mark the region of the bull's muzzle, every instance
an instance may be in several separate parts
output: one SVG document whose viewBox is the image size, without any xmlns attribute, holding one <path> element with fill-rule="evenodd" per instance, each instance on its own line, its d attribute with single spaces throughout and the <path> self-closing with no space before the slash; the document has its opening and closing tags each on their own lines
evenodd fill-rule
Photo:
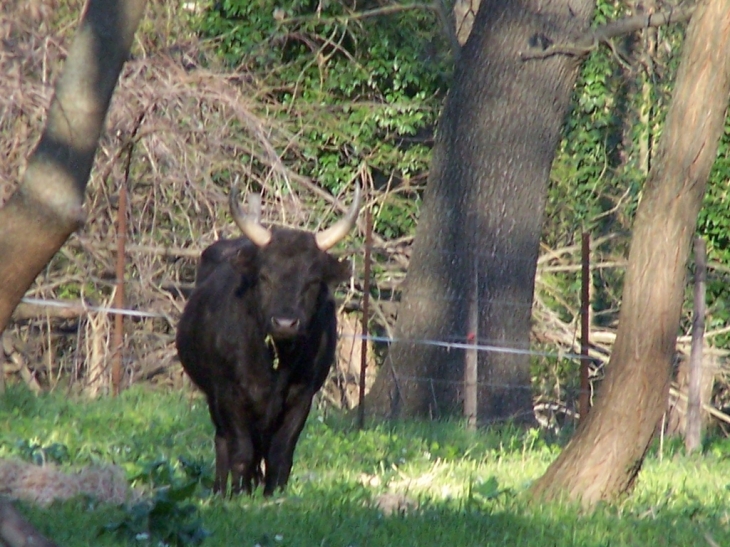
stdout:
<svg viewBox="0 0 730 547">
<path fill-rule="evenodd" d="M 270 320 L 270 334 L 275 338 L 283 339 L 297 337 L 300 333 L 301 321 L 296 318 L 277 316 L 272 316 Z"/>
</svg>

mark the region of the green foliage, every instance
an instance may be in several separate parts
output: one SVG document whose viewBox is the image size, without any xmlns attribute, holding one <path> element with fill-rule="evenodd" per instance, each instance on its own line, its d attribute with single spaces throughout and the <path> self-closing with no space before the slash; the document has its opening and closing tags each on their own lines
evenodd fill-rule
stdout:
<svg viewBox="0 0 730 547">
<path fill-rule="evenodd" d="M 659 141 L 670 101 L 683 44 L 684 24 L 660 28 L 656 32 L 656 48 L 649 63 L 645 44 L 639 34 L 614 40 L 611 47 L 600 46 L 583 62 L 574 93 L 573 107 L 564 127 L 564 137 L 553 165 L 547 205 L 543 241 L 551 248 L 556 249 L 580 242 L 580 232 L 589 231 L 594 239 L 602 235 L 615 234 L 620 236 L 592 253 L 592 263 L 622 261 L 626 259 L 633 221 L 644 183 Z M 703 207 L 699 216 L 697 230 L 708 242 L 708 260 L 724 264 L 730 263 L 730 204 L 727 181 L 730 177 L 730 125 L 727 125 L 708 184 Z M 541 300 L 565 322 L 575 321 L 579 307 L 579 272 L 543 274 L 539 288 Z M 616 321 L 623 280 L 623 268 L 606 268 L 593 271 L 593 300 L 594 322 L 599 325 L 612 325 Z M 707 288 L 709 305 L 707 323 L 709 328 L 725 326 L 730 320 L 730 299 L 726 274 L 710 270 Z M 594 27 L 626 15 L 627 3 L 610 0 L 598 1 Z M 556 372 L 555 364 L 543 359 L 533 370 L 539 383 Z M 682 326 L 684 332 L 688 332 L 691 301 L 690 288 Z M 571 377 L 560 374 L 556 385 L 570 386 Z M 722 347 L 727 346 L 729 338 L 715 337 L 712 342 Z"/>
<path fill-rule="evenodd" d="M 32 440 L 23 439 L 16 442 L 15 450 L 16 454 L 24 460 L 31 462 L 36 465 L 44 465 L 50 463 L 60 464 L 70 462 L 70 456 L 68 447 L 61 443 L 54 442 L 44 446 Z"/>
<path fill-rule="evenodd" d="M 194 545 L 200 544 L 209 534 L 202 526 L 198 507 L 191 503 L 183 503 L 193 498 L 197 485 L 197 481 L 191 481 L 181 485 L 165 486 L 156 490 L 152 498 L 133 504 L 125 509 L 125 514 L 122 519 L 104 526 L 100 533 L 116 533 L 126 537 L 138 544 L 144 543 L 155 544 L 161 543 L 179 546 Z"/>
<path fill-rule="evenodd" d="M 625 181 L 615 175 L 615 161 L 621 141 L 623 118 L 618 103 L 625 82 L 612 54 L 605 48 L 599 48 L 584 62 L 575 88 L 572 111 L 566 121 L 563 139 L 553 167 L 548 202 L 549 225 L 547 239 L 554 246 L 571 242 L 577 233 L 584 230 L 595 230 L 604 213 L 616 199 L 624 193 Z M 623 8 L 620 4 L 612 2 L 598 2 L 595 24 L 620 16 Z M 638 190 L 637 186 L 633 190 L 634 199 Z"/>
<path fill-rule="evenodd" d="M 226 65 L 243 71 L 255 80 L 267 117 L 277 119 L 289 134 L 297 135 L 297 149 L 281 151 L 292 169 L 317 181 L 322 186 L 336 194 L 354 178 L 364 163 L 374 173 L 376 186 L 396 184 L 423 176 L 427 172 L 430 155 L 430 141 L 449 78 L 451 60 L 438 18 L 432 10 L 421 8 L 383 15 L 362 17 L 345 1 L 335 1 L 323 3 L 289 0 L 283 3 L 270 0 L 224 0 L 207 9 L 194 24 L 202 36 L 215 40 L 216 51 Z M 375 230 L 389 238 L 410 234 L 414 228 L 412 191 L 402 195 L 393 193 L 381 208 Z"/>
<path fill-rule="evenodd" d="M 655 149 L 669 102 L 683 37 L 681 25 L 660 29 L 660 46 L 652 57 L 653 72 L 647 72 L 646 53 L 640 36 L 629 36 L 622 40 L 615 40 L 612 48 L 598 47 L 583 63 L 574 91 L 573 106 L 564 126 L 564 137 L 554 163 L 548 200 L 546 240 L 552 246 L 570 243 L 579 231 L 590 231 L 596 235 L 630 229 L 646 173 L 646 158 L 642 148 Z M 625 16 L 627 7 L 623 2 L 604 0 L 598 1 L 594 27 Z"/>
<path fill-rule="evenodd" d="M 499 482 L 496 477 L 491 476 L 485 480 L 480 480 L 475 483 L 470 484 L 467 492 L 466 503 L 466 507 L 483 508 L 488 509 L 493 501 L 497 499 L 501 496 L 510 495 L 514 492 L 510 489 L 500 489 Z"/>
<path fill-rule="evenodd" d="M 730 120 L 726 120 L 725 130 L 719 144 L 717 157 L 710 175 L 704 200 L 698 221 L 698 232 L 706 239 L 708 260 L 725 265 L 730 264 L 730 201 L 729 197 L 730 165 Z M 711 268 L 707 280 L 708 307 L 707 330 L 724 327 L 730 322 L 730 291 L 728 287 L 728 270 Z M 730 342 L 728 335 L 721 335 L 712 341 L 720 347 L 727 347 Z"/>
</svg>

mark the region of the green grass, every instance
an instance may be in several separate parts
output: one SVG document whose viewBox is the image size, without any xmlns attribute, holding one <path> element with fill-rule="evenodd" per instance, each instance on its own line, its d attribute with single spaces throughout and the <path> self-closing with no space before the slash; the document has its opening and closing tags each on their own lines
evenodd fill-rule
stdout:
<svg viewBox="0 0 730 547">
<path fill-rule="evenodd" d="M 730 441 L 709 442 L 703 455 L 686 458 L 674 444 L 648 456 L 634 495 L 586 514 L 572 507 L 528 503 L 526 489 L 546 468 L 561 448 L 540 433 L 505 427 L 469 433 L 458 422 L 378 424 L 359 432 L 342 416 L 313 413 L 298 446 L 292 478 L 286 494 L 268 501 L 259 495 L 222 499 L 210 496 L 213 457 L 212 432 L 204 400 L 188 392 L 166 393 L 133 388 L 116 399 L 72 400 L 59 393 L 36 397 L 21 388 L 11 387 L 0 400 L 0 458 L 17 457 L 33 461 L 52 461 L 71 469 L 94 463 L 115 463 L 123 467 L 132 483 L 145 491 L 145 504 L 133 508 L 115 507 L 81 499 L 41 508 L 22 503 L 17 506 L 44 533 L 63 547 L 93 545 L 159 545 L 162 537 L 167 543 L 190 544 L 203 528 L 207 533 L 203 546 L 473 546 L 504 545 L 537 546 L 665 546 L 710 545 L 707 536 L 718 545 L 730 545 Z M 377 497 L 387 492 L 401 492 L 418 504 L 417 509 L 386 516 L 376 506 Z M 154 521 L 152 538 L 133 539 L 143 523 Z M 127 535 L 100 530 L 112 525 L 130 531 Z"/>
</svg>

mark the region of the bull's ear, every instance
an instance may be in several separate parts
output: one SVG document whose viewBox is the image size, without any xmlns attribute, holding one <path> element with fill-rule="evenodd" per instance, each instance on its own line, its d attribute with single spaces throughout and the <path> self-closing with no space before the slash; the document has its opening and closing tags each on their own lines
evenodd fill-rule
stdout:
<svg viewBox="0 0 730 547">
<path fill-rule="evenodd" d="M 325 282 L 328 284 L 334 284 L 346 281 L 350 276 L 350 265 L 348 260 L 340 260 L 330 255 L 327 255 L 328 264 L 327 264 L 325 276 L 326 277 Z"/>
<path fill-rule="evenodd" d="M 212 244 L 203 251 L 199 260 L 196 275 L 196 285 L 202 284 L 207 278 L 212 273 L 222 264 L 226 263 L 231 264 L 244 246 L 252 246 L 251 242 L 244 238 L 238 238 L 236 239 L 221 239 Z"/>
<path fill-rule="evenodd" d="M 228 257 L 228 261 L 236 271 L 245 275 L 250 274 L 255 268 L 256 264 L 258 249 L 254 244 L 247 240 L 246 244 L 240 246 Z"/>
</svg>

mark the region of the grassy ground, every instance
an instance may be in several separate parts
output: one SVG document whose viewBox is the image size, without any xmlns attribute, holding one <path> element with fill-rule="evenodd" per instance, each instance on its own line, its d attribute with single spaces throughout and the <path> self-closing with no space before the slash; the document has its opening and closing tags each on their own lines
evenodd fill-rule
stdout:
<svg viewBox="0 0 730 547">
<path fill-rule="evenodd" d="M 118 398 L 81 403 L 57 394 L 37 398 L 20 388 L 11 388 L 0 400 L 0 458 L 55 461 L 63 468 L 115 463 L 123 468 L 130 482 L 144 492 L 142 500 L 124 507 L 100 504 L 86 497 L 41 508 L 25 503 L 17 505 L 36 526 L 61 546 L 194 543 L 204 536 L 203 545 L 278 546 L 485 546 L 490 545 L 551 546 L 641 546 L 730 545 L 730 442 L 710 442 L 702 456 L 686 458 L 672 445 L 648 457 L 635 493 L 630 498 L 586 514 L 566 506 L 528 504 L 526 490 L 560 450 L 559 442 L 547 441 L 542 433 L 505 428 L 468 433 L 457 423 L 408 423 L 374 426 L 358 432 L 343 417 L 313 413 L 298 447 L 292 480 L 286 494 L 273 500 L 245 496 L 223 501 L 209 495 L 212 466 L 212 430 L 203 400 L 189 392 L 163 393 L 134 388 Z M 382 504 L 393 501 L 409 508 L 389 514 Z"/>
</svg>

